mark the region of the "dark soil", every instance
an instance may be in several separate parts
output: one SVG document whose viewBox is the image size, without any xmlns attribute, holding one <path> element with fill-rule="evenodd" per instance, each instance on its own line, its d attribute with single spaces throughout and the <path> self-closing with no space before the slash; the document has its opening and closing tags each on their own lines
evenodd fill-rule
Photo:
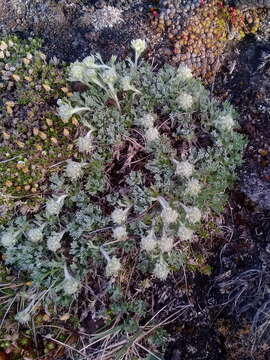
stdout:
<svg viewBox="0 0 270 360">
<path fill-rule="evenodd" d="M 99 52 L 106 61 L 113 55 L 117 55 L 120 60 L 126 57 L 128 54 L 129 45 L 132 39 L 139 38 L 145 38 L 149 39 L 155 35 L 149 33 L 149 25 L 147 13 L 148 5 L 135 5 L 128 9 L 124 10 L 121 15 L 123 21 L 116 25 L 99 30 L 95 29 L 91 22 L 90 18 L 94 11 L 100 8 L 100 1 L 86 0 L 87 1 L 75 0 L 61 0 L 57 1 L 51 0 L 37 0 L 34 2 L 26 2 L 19 0 L 8 2 L 5 0 L 0 0 L 0 34 L 13 33 L 24 38 L 29 36 L 42 38 L 44 42 L 43 52 L 50 58 L 55 57 L 63 61 L 70 62 L 80 59 L 81 60 L 91 53 Z M 111 2 L 103 2 L 103 6 L 107 4 Z"/>
</svg>

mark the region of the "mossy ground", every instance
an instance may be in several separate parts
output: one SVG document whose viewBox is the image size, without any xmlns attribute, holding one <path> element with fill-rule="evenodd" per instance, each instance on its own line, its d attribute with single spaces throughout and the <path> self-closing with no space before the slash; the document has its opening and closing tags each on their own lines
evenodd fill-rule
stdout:
<svg viewBox="0 0 270 360">
<path fill-rule="evenodd" d="M 48 177 L 57 170 L 62 163 L 72 155 L 76 157 L 74 146 L 74 139 L 79 132 L 78 123 L 74 118 L 65 124 L 56 114 L 56 103 L 58 98 L 72 95 L 71 90 L 67 85 L 65 65 L 59 64 L 57 60 L 49 62 L 40 50 L 41 42 L 35 39 L 28 41 L 11 36 L 1 38 L 3 56 L 0 60 L 1 79 L 0 88 L 0 100 L 2 107 L 0 122 L 1 133 L 0 166 L 1 176 L 0 180 L 1 194 L 1 223 L 5 222 L 11 212 L 15 211 L 30 212 L 37 209 L 42 200 L 44 194 L 48 194 Z"/>
</svg>

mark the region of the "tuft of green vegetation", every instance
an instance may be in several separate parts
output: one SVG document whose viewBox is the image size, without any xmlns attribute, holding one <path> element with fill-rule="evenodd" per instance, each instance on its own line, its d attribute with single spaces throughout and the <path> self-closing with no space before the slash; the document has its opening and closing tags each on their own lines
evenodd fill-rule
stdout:
<svg viewBox="0 0 270 360">
<path fill-rule="evenodd" d="M 0 199 L 1 223 L 5 223 L 14 211 L 23 213 L 36 210 L 41 202 L 43 196 L 48 190 L 48 177 L 57 169 L 57 165 L 71 156 L 74 152 L 73 140 L 78 129 L 76 121 L 65 123 L 55 115 L 56 100 L 65 94 L 71 96 L 71 91 L 67 85 L 65 65 L 59 64 L 57 58 L 47 62 L 46 55 L 40 51 L 41 41 L 37 39 L 22 40 L 14 36 L 0 37 L 0 164 L 0 183 L 1 195 Z"/>
<path fill-rule="evenodd" d="M 163 353 L 166 336 L 162 329 L 163 325 L 191 308 L 191 305 L 184 305 L 162 319 L 162 312 L 157 318 L 151 309 L 152 293 L 157 283 L 168 282 L 186 266 L 192 271 L 210 272 L 204 253 L 204 245 L 217 229 L 214 217 L 223 210 L 227 200 L 226 190 L 235 182 L 237 168 L 241 163 L 246 140 L 237 130 L 236 113 L 228 103 L 220 103 L 211 97 L 200 81 L 193 78 L 189 69 L 183 65 L 176 69 L 167 65 L 157 72 L 147 63 L 138 61 L 146 46 L 143 40 L 136 40 L 131 43 L 135 53 L 135 61 L 117 62 L 114 56 L 109 63 L 104 63 L 99 55 L 92 55 L 71 65 L 69 69 L 69 81 L 80 83 L 80 91 L 58 101 L 58 116 L 64 124 L 77 120 L 80 131 L 71 138 L 74 151 L 50 177 L 50 195 L 46 196 L 44 208 L 31 215 L 18 216 L 1 228 L 0 239 L 5 263 L 32 283 L 25 297 L 25 306 L 14 318 L 26 326 L 44 306 L 48 309 L 73 307 L 80 302 L 80 293 L 88 293 L 87 306 L 91 306 L 92 318 L 101 323 L 100 333 L 93 336 L 87 348 L 89 358 L 97 359 L 96 341 L 109 349 L 105 356 L 116 359 L 125 358 L 125 354 L 143 353 L 146 358 L 161 358 L 154 354 Z M 45 163 L 49 153 L 55 154 L 55 148 L 50 144 L 44 158 Z"/>
</svg>

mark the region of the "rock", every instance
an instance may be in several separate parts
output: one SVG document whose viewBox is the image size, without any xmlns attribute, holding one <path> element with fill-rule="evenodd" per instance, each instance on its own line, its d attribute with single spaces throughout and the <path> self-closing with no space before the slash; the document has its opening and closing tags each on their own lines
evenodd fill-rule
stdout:
<svg viewBox="0 0 270 360">
<path fill-rule="evenodd" d="M 236 1 L 232 1 L 232 4 L 237 7 L 240 8 L 270 8 L 270 1 L 268 0 L 234 0 Z"/>
<path fill-rule="evenodd" d="M 241 191 L 244 193 L 254 202 L 261 208 L 266 210 L 270 210 L 270 182 L 261 178 L 260 177 L 258 173 L 247 173 L 242 177 L 241 184 Z"/>
</svg>

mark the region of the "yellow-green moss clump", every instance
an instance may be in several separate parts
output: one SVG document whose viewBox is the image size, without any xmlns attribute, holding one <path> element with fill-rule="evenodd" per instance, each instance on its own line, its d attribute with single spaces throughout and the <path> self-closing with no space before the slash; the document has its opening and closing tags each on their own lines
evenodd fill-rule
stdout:
<svg viewBox="0 0 270 360">
<path fill-rule="evenodd" d="M 78 129 L 78 124 L 75 118 L 65 122 L 55 115 L 56 102 L 59 97 L 68 96 L 72 94 L 65 81 L 65 67 L 60 65 L 56 58 L 48 61 L 45 55 L 40 51 L 41 42 L 35 39 L 21 40 L 14 36 L 10 37 L 0 38 L 0 168 L 0 213 L 2 221 L 8 218 L 8 214 L 13 208 L 16 200 L 17 210 L 27 212 L 37 207 L 43 195 L 47 190 L 47 176 L 57 170 L 58 164 L 70 157 L 74 153 L 73 144 L 74 136 Z"/>
</svg>

